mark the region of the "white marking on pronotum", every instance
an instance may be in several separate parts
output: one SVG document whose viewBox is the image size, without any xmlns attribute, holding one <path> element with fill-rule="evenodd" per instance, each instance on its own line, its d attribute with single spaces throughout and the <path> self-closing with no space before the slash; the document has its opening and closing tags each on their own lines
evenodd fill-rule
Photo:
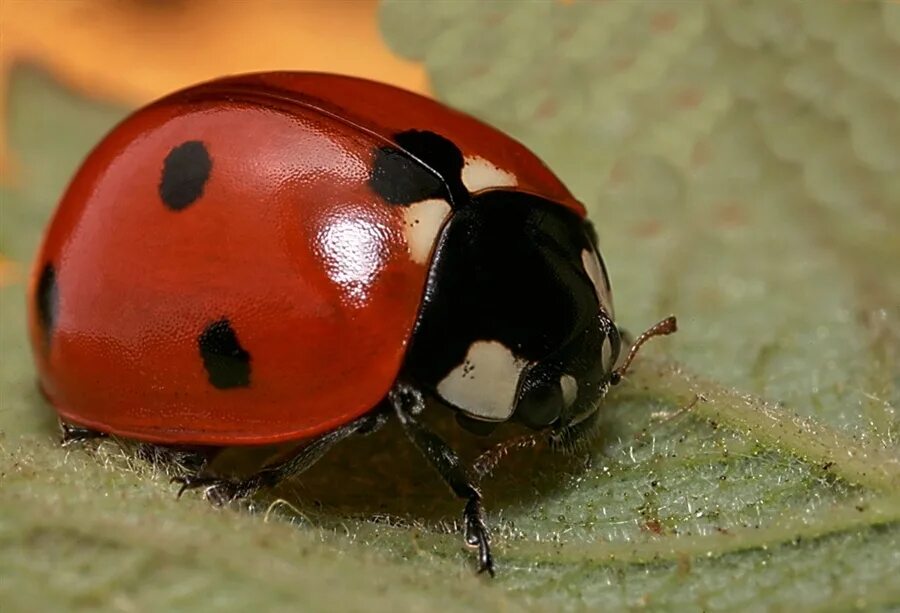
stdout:
<svg viewBox="0 0 900 613">
<path fill-rule="evenodd" d="M 563 403 L 566 408 L 570 407 L 575 401 L 578 394 L 578 384 L 576 379 L 572 376 L 564 373 L 560 378 L 560 384 L 562 395 Z"/>
<path fill-rule="evenodd" d="M 411 260 L 419 264 L 427 264 L 439 233 L 451 212 L 451 207 L 446 200 L 437 198 L 420 201 L 410 205 L 404 209 L 405 221 L 405 234 Z"/>
<path fill-rule="evenodd" d="M 462 181 L 471 194 L 488 188 L 513 187 L 519 184 L 515 175 L 496 166 L 487 160 L 478 156 L 470 156 L 465 158 L 465 164 L 462 171 Z"/>
<path fill-rule="evenodd" d="M 482 340 L 472 343 L 462 364 L 453 369 L 437 386 L 437 391 L 444 399 L 463 410 L 472 417 L 488 421 L 502 421 L 508 419 L 514 411 L 517 387 L 520 375 L 528 362 L 515 356 L 512 351 L 499 342 Z"/>
<path fill-rule="evenodd" d="M 600 305 L 609 316 L 613 318 L 614 314 L 608 280 L 597 256 L 592 250 L 584 249 L 581 254 L 583 266 L 593 285 Z"/>
</svg>

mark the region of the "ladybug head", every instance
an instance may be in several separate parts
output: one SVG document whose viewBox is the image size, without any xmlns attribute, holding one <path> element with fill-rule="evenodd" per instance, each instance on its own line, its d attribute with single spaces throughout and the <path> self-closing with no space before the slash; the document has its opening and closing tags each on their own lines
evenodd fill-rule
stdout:
<svg viewBox="0 0 900 613">
<path fill-rule="evenodd" d="M 436 247 L 424 300 L 405 361 L 405 375 L 459 411 L 461 424 L 480 433 L 503 421 L 516 420 L 534 428 L 566 427 L 592 414 L 609 386 L 620 351 L 620 333 L 614 322 L 609 285 L 590 223 L 556 203 L 516 191 L 494 190 L 475 195 L 470 203 L 454 211 Z"/>
<path fill-rule="evenodd" d="M 516 397 L 515 419 L 533 428 L 551 426 L 562 428 L 576 424 L 596 413 L 600 401 L 609 388 L 621 345 L 620 332 L 614 323 L 602 310 L 596 314 L 595 325 L 583 328 L 577 335 L 555 353 L 528 366 L 521 375 Z"/>
</svg>

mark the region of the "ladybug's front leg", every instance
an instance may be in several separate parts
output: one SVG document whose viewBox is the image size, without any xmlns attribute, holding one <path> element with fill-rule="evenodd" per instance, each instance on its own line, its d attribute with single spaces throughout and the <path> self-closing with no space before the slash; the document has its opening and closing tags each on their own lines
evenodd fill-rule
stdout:
<svg viewBox="0 0 900 613">
<path fill-rule="evenodd" d="M 409 385 L 398 383 L 391 391 L 388 396 L 408 437 L 437 471 L 457 497 L 467 500 L 464 510 L 465 532 L 465 542 L 469 547 L 478 548 L 479 573 L 486 572 L 494 577 L 494 566 L 490 542 L 490 535 L 485 522 L 480 493 L 468 471 L 463 465 L 455 451 L 443 440 L 414 418 L 424 409 L 424 399 L 420 391 Z"/>
</svg>

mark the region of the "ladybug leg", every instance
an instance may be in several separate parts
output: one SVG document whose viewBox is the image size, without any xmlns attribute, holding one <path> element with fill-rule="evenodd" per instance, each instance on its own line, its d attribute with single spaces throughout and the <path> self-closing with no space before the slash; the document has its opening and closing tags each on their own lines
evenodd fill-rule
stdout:
<svg viewBox="0 0 900 613">
<path fill-rule="evenodd" d="M 547 437 L 547 442 L 552 450 L 567 453 L 576 453 L 588 450 L 590 445 L 600 433 L 600 411 L 596 411 L 579 423 L 550 431 Z"/>
<path fill-rule="evenodd" d="M 91 440 L 99 439 L 109 437 L 106 433 L 99 431 L 86 428 L 65 422 L 60 419 L 59 424 L 61 432 L 61 438 L 60 443 L 62 447 L 67 447 L 79 444 Z"/>
<path fill-rule="evenodd" d="M 512 452 L 517 450 L 534 448 L 546 442 L 546 438 L 542 434 L 536 433 L 521 436 L 497 443 L 496 445 L 490 448 L 477 457 L 473 463 L 472 470 L 480 482 L 487 476 L 491 474 L 495 467 L 508 455 Z"/>
<path fill-rule="evenodd" d="M 203 471 L 222 449 L 217 447 L 180 447 L 145 443 L 138 445 L 134 455 L 152 465 L 165 468 L 172 472 L 181 476 L 198 474 Z"/>
<path fill-rule="evenodd" d="M 264 467 L 257 472 L 243 479 L 231 479 L 210 475 L 205 475 L 202 470 L 174 478 L 173 482 L 182 484 L 178 492 L 179 497 L 187 490 L 203 488 L 207 499 L 216 506 L 221 506 L 238 499 L 251 496 L 261 489 L 274 486 L 286 478 L 303 472 L 315 463 L 337 443 L 354 434 L 366 434 L 376 430 L 388 420 L 388 412 L 377 410 L 356 420 L 320 436 L 299 448 L 290 456 L 284 460 Z"/>
<path fill-rule="evenodd" d="M 547 446 L 554 451 L 572 454 L 589 451 L 591 443 L 599 434 L 599 412 L 595 412 L 584 420 L 574 425 L 542 432 L 524 435 L 500 442 L 487 450 L 475 459 L 472 466 L 473 473 L 478 477 L 479 482 L 492 473 L 494 469 L 506 456 L 515 451 Z"/>
<path fill-rule="evenodd" d="M 400 383 L 391 390 L 388 397 L 407 435 L 413 443 L 437 471 L 456 496 L 467 501 L 464 509 L 465 537 L 466 546 L 478 549 L 479 573 L 487 572 L 492 578 L 495 573 L 489 532 L 484 517 L 481 495 L 473 479 L 455 451 L 444 441 L 414 418 L 424 409 L 424 399 L 421 392 L 413 387 Z"/>
</svg>

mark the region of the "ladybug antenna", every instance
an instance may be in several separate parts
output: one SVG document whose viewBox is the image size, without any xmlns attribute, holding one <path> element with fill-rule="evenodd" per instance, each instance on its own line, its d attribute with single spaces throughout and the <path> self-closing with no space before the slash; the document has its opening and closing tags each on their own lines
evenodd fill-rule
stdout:
<svg viewBox="0 0 900 613">
<path fill-rule="evenodd" d="M 617 385 L 625 375 L 641 346 L 650 339 L 657 336 L 663 336 L 671 334 L 677 331 L 677 321 L 674 316 L 670 316 L 656 324 L 641 334 L 633 343 L 626 358 L 620 367 L 612 371 L 610 378 L 610 385 Z"/>
</svg>

